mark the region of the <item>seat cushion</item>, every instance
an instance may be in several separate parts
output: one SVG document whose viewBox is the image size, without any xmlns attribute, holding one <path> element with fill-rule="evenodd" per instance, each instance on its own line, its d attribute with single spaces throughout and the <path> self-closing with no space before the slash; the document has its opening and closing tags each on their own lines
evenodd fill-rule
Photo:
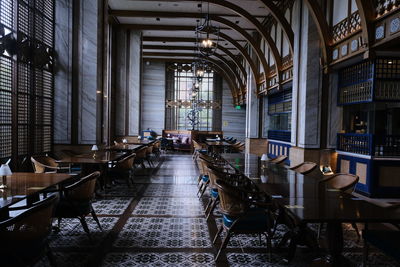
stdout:
<svg viewBox="0 0 400 267">
<path fill-rule="evenodd" d="M 210 191 L 212 199 L 213 198 L 217 198 L 218 196 L 218 189 L 212 188 Z"/>
<path fill-rule="evenodd" d="M 239 221 L 235 225 L 233 231 L 248 232 L 265 231 L 268 227 L 268 218 L 267 214 L 265 210 L 260 208 L 251 208 L 244 216 L 239 218 Z M 223 222 L 226 227 L 230 228 L 234 222 L 237 218 L 229 216 L 224 214 L 223 217 Z"/>
<path fill-rule="evenodd" d="M 203 175 L 202 178 L 203 182 L 208 182 L 209 178 L 208 175 Z"/>
<path fill-rule="evenodd" d="M 384 252 L 386 254 L 392 257 L 398 261 L 400 261 L 400 242 L 399 244 L 400 236 L 400 231 L 378 230 L 367 230 L 363 232 L 363 236 L 367 242 L 378 248 Z"/>
</svg>

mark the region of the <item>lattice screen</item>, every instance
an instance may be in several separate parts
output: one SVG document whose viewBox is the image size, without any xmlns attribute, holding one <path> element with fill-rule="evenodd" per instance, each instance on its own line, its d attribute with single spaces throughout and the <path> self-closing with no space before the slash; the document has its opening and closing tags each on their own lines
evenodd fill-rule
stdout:
<svg viewBox="0 0 400 267">
<path fill-rule="evenodd" d="M 54 24 L 54 0 L 0 0 L 0 27 L 5 29 L 4 33 L 0 38 L 4 38 L 7 34 L 14 37 L 15 46 L 20 48 L 16 51 L 6 51 L 0 55 L 0 145 L 0 158 L 13 157 L 17 158 L 38 153 L 43 153 L 51 151 L 52 138 L 53 92 L 54 87 L 53 74 Z"/>
</svg>

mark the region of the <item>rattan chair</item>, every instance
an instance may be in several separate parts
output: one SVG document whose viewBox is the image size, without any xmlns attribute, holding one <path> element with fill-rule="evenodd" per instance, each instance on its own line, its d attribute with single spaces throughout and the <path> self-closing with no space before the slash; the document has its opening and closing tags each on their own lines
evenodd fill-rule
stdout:
<svg viewBox="0 0 400 267">
<path fill-rule="evenodd" d="M 231 236 L 235 234 L 265 234 L 267 241 L 267 247 L 270 257 L 271 255 L 271 227 L 273 224 L 272 217 L 267 208 L 270 205 L 266 203 L 259 203 L 248 198 L 247 194 L 238 188 L 231 185 L 226 181 L 218 179 L 216 182 L 220 199 L 220 209 L 223 216 L 223 223 L 219 226 L 218 231 L 214 238 L 213 243 L 215 243 L 222 231 L 226 230 L 226 235 L 222 242 L 215 259 L 218 260 L 222 250 L 226 248 Z M 258 207 L 260 204 L 262 208 Z"/>
<path fill-rule="evenodd" d="M 290 168 L 290 169 L 302 174 L 307 174 L 313 171 L 317 166 L 317 164 L 313 162 L 304 162 L 300 164 Z"/>
<path fill-rule="evenodd" d="M 0 251 L 0 266 L 32 266 L 46 254 L 52 267 L 56 265 L 55 260 L 48 245 L 48 237 L 51 232 L 52 216 L 54 206 L 57 196 L 54 194 L 36 203 L 31 207 L 16 216 L 0 222 L 0 239 L 2 243 Z"/>
<path fill-rule="evenodd" d="M 133 174 L 134 168 L 134 162 L 136 155 L 137 154 L 133 153 L 116 162 L 115 166 L 109 171 L 114 174 L 121 175 L 126 179 L 128 186 L 129 186 L 134 183 L 133 178 L 134 172 Z"/>
<path fill-rule="evenodd" d="M 269 160 L 270 163 L 279 164 L 283 163 L 288 157 L 285 155 L 280 155 L 275 158 Z"/>
<path fill-rule="evenodd" d="M 338 173 L 321 180 L 320 183 L 325 183 L 328 188 L 331 188 L 339 190 L 345 192 L 351 193 L 353 192 L 355 187 L 359 180 L 359 177 L 356 175 L 345 173 Z M 361 237 L 357 225 L 353 222 L 352 225 L 357 234 L 359 240 Z M 318 238 L 320 237 L 323 224 L 321 223 L 318 228 Z"/>
<path fill-rule="evenodd" d="M 135 152 L 136 156 L 134 162 L 134 164 L 138 164 L 141 165 L 142 168 L 146 168 L 145 163 L 144 165 L 144 160 L 146 160 L 147 147 L 143 147 L 141 148 Z"/>
<path fill-rule="evenodd" d="M 48 156 L 32 156 L 31 159 L 33 169 L 35 173 L 55 173 L 61 170 L 65 170 L 70 171 L 70 167 L 63 167 L 58 164 L 54 159 Z"/>
<path fill-rule="evenodd" d="M 82 178 L 78 181 L 72 184 L 67 186 L 61 191 L 61 195 L 60 200 L 56 208 L 54 217 L 58 218 L 58 227 L 60 227 L 61 222 L 62 218 L 78 218 L 82 225 L 84 230 L 87 234 L 90 240 L 91 239 L 90 232 L 87 224 L 85 218 L 90 213 L 96 222 L 101 231 L 102 228 L 95 212 L 92 206 L 92 201 L 95 191 L 96 179 L 100 176 L 100 172 L 96 171 L 96 172 Z"/>
</svg>

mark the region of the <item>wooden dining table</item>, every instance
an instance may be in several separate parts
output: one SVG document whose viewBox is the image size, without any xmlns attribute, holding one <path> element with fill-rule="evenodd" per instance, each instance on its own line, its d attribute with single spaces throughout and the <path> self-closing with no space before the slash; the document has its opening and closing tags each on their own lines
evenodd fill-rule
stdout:
<svg viewBox="0 0 400 267">
<path fill-rule="evenodd" d="M 327 177 L 316 171 L 306 175 L 301 174 L 281 165 L 271 163 L 261 164 L 260 158 L 257 155 L 238 153 L 233 154 L 222 154 L 222 156 L 230 166 L 234 168 L 249 178 L 262 191 L 271 196 L 273 203 L 295 219 L 299 224 L 304 226 L 308 223 L 327 223 L 327 228 L 325 237 L 327 241 L 327 248 L 330 255 L 330 263 L 334 266 L 340 266 L 345 265 L 347 261 L 342 255 L 343 247 L 343 236 L 342 223 L 400 223 L 400 211 L 386 209 L 342 191 L 327 187 L 325 183 L 321 183 L 321 180 Z"/>
<path fill-rule="evenodd" d="M 103 151 L 98 151 L 90 153 L 77 155 L 73 156 L 68 156 L 56 161 L 58 163 L 73 164 L 77 164 L 81 165 L 81 175 L 87 175 L 93 172 L 98 170 L 101 174 L 99 180 L 101 188 L 105 188 L 106 181 L 106 177 L 107 169 L 109 168 L 109 164 L 116 162 L 128 154 L 124 152 L 111 151 L 107 151 L 101 150 Z M 99 197 L 100 193 L 96 192 Z"/>
<path fill-rule="evenodd" d="M 229 148 L 233 145 L 225 141 L 221 140 L 219 141 L 207 141 L 205 142 L 208 148 L 209 152 L 228 152 Z"/>
<path fill-rule="evenodd" d="M 6 181 L 7 189 L 0 189 L 0 218 L 8 218 L 8 207 L 22 200 L 27 199 L 27 204 L 29 205 L 32 199 L 37 199 L 37 195 L 50 187 L 54 186 L 58 186 L 72 177 L 69 173 L 36 173 L 18 172 L 14 172 L 14 173 L 6 177 Z"/>
</svg>

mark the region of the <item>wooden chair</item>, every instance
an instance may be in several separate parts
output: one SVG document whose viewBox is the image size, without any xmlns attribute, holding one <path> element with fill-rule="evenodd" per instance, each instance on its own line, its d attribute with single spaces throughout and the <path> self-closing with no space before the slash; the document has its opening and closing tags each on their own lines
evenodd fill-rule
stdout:
<svg viewBox="0 0 400 267">
<path fill-rule="evenodd" d="M 1 266 L 32 266 L 46 254 L 52 267 L 55 266 L 55 259 L 48 245 L 47 239 L 51 231 L 53 210 L 57 196 L 54 194 L 36 203 L 31 207 L 16 216 L 0 222 L 0 239 L 3 245 L 0 251 L 1 262 Z"/>
<path fill-rule="evenodd" d="M 101 231 L 102 228 L 95 212 L 92 206 L 92 200 L 94 195 L 95 189 L 96 179 L 100 176 L 100 172 L 97 171 L 87 176 L 82 178 L 78 181 L 72 184 L 67 186 L 62 190 L 60 200 L 56 208 L 54 217 L 58 218 L 58 227 L 60 227 L 61 222 L 62 218 L 78 218 L 82 225 L 90 240 L 91 239 L 90 232 L 87 224 L 85 218 L 90 213 L 96 222 Z"/>
<path fill-rule="evenodd" d="M 63 167 L 58 164 L 54 159 L 48 156 L 32 156 L 31 159 L 33 169 L 35 173 L 47 173 L 45 172 L 51 173 L 55 173 L 61 170 L 70 170 L 70 167 Z"/>
<path fill-rule="evenodd" d="M 199 188 L 197 194 L 199 197 L 200 198 L 203 196 L 210 182 L 208 170 L 208 168 L 206 168 L 206 162 L 203 158 L 199 157 L 197 160 L 200 172 L 198 183 Z"/>
<path fill-rule="evenodd" d="M 290 168 L 290 169 L 302 174 L 307 174 L 313 171 L 317 166 L 317 164 L 313 162 L 304 162 L 300 164 Z"/>
<path fill-rule="evenodd" d="M 153 155 L 153 144 L 146 146 L 146 156 L 145 158 L 148 163 L 150 167 L 154 167 L 154 164 L 152 159 Z"/>
<path fill-rule="evenodd" d="M 147 148 L 145 147 L 143 147 L 141 148 L 135 152 L 136 156 L 134 162 L 134 164 L 140 164 L 142 168 L 146 168 L 145 163 L 144 165 L 144 161 L 146 158 Z"/>
<path fill-rule="evenodd" d="M 369 244 L 371 244 L 382 251 L 386 254 L 394 259 L 400 263 L 400 246 L 398 241 L 400 238 L 400 226 L 396 224 L 390 225 L 379 225 L 381 229 L 370 229 L 367 223 L 362 233 L 363 239 L 363 262 L 362 266 L 367 266 L 368 260 L 369 248 Z M 376 201 L 367 199 L 367 201 L 382 208 L 395 212 L 400 209 L 400 204 L 393 204 Z"/>
<path fill-rule="evenodd" d="M 269 160 L 270 163 L 279 164 L 283 163 L 288 157 L 285 155 L 280 155 L 275 158 Z"/>
<path fill-rule="evenodd" d="M 134 182 L 133 180 L 133 176 L 134 162 L 136 155 L 137 154 L 133 153 L 119 160 L 115 165 L 110 171 L 112 173 L 118 174 L 123 176 L 127 179 L 126 180 L 129 187 L 131 182 L 132 186 Z"/>
<path fill-rule="evenodd" d="M 253 201 L 248 198 L 246 194 L 241 191 L 240 188 L 232 186 L 225 181 L 218 179 L 216 182 L 220 199 L 220 208 L 223 215 L 223 222 L 219 227 L 217 233 L 214 238 L 213 243 L 214 245 L 222 231 L 226 230 L 226 235 L 222 242 L 215 259 L 217 262 L 222 250 L 226 248 L 231 236 L 235 234 L 265 234 L 267 241 L 267 249 L 271 258 L 271 226 L 273 225 L 272 218 L 268 210 L 264 209 L 268 207 L 264 204 L 262 208 L 257 207 L 259 203 Z"/>
<path fill-rule="evenodd" d="M 353 192 L 355 187 L 359 180 L 359 177 L 356 175 L 344 173 L 338 173 L 321 180 L 320 183 L 326 183 L 327 187 L 334 189 L 340 190 L 340 191 L 352 193 Z M 356 232 L 359 240 L 361 237 L 356 224 L 352 222 L 352 225 Z M 318 228 L 318 238 L 320 238 L 321 231 L 323 226 L 322 222 Z"/>
</svg>

